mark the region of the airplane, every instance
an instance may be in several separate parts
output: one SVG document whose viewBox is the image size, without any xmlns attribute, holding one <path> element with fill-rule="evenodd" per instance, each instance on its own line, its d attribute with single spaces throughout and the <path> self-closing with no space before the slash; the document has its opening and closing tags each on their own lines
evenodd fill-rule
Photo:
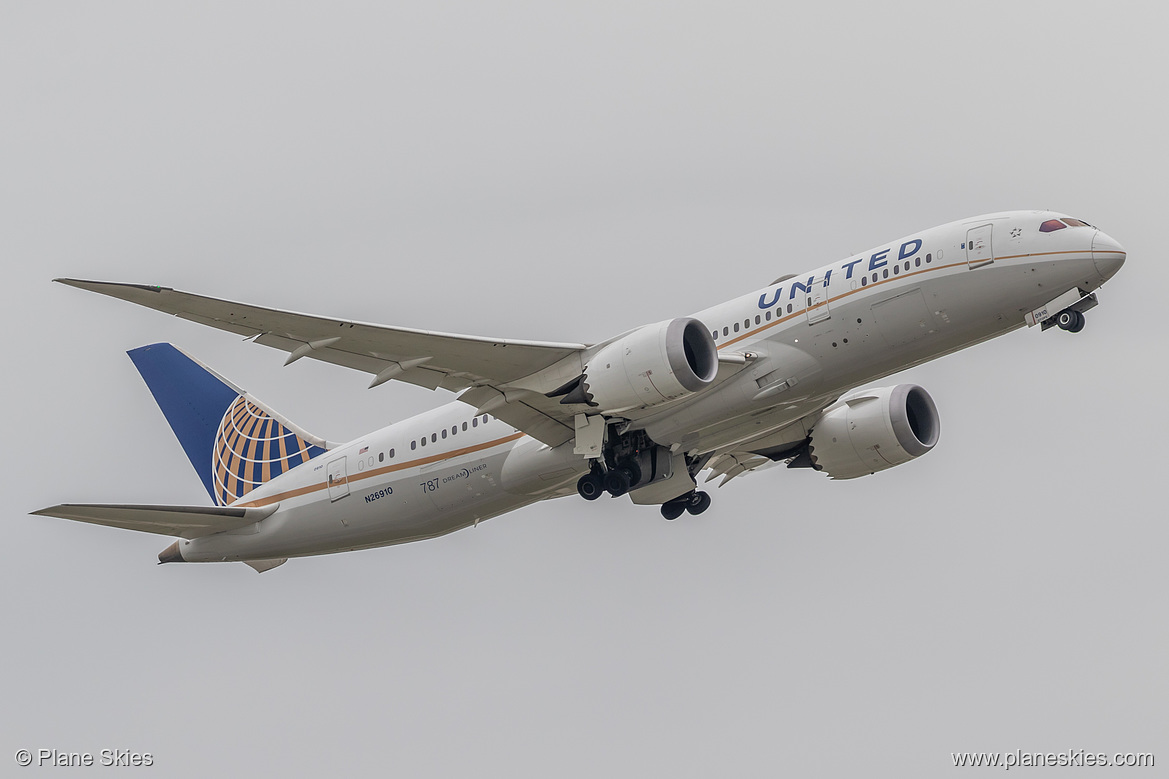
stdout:
<svg viewBox="0 0 1169 779">
<path fill-rule="evenodd" d="M 307 357 L 371 374 L 371 389 L 392 380 L 458 393 L 456 401 L 340 445 L 311 434 L 174 346 L 160 342 L 128 352 L 211 498 L 211 505 L 61 504 L 32 513 L 177 537 L 159 556 L 159 562 L 243 562 L 262 574 L 292 558 L 371 548 L 434 538 L 543 500 L 576 494 L 589 502 L 606 494 L 657 507 L 666 520 L 706 512 L 712 501 L 696 479 L 727 481 L 777 463 L 816 469 L 832 479 L 853 479 L 898 466 L 932 451 L 940 437 L 940 417 L 931 395 L 915 384 L 868 388 L 878 379 L 1026 326 L 1080 332 L 1099 288 L 1122 267 L 1127 253 L 1116 240 L 1082 220 L 1049 211 L 1009 211 L 960 220 L 919 232 L 803 273 L 784 275 L 767 286 L 693 314 L 646 325 L 596 344 L 522 341 L 440 333 L 296 313 L 212 298 L 159 286 L 65 279 L 54 281 L 128 301 L 241 336 L 288 353 L 286 365 Z"/>
</svg>

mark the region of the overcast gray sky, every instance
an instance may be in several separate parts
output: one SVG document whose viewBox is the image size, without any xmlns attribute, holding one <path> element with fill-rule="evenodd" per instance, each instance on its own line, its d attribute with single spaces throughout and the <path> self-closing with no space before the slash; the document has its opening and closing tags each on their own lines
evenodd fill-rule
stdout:
<svg viewBox="0 0 1169 779">
<path fill-rule="evenodd" d="M 937 777 L 951 770 L 951 751 L 1154 751 L 1161 776 L 1169 762 L 1169 628 L 1166 624 L 1164 338 L 1166 182 L 1163 12 L 1153 4 L 893 3 L 51 3 L 0 1 L 0 250 L 3 260 L 5 518 L 0 533 L 0 618 L 5 626 L 0 681 L 0 774 L 18 748 L 150 751 L 162 776 L 364 774 L 527 777 L 860 775 Z M 778 468 L 732 482 L 703 517 L 670 522 L 625 500 L 547 502 L 433 542 L 293 562 L 261 577 L 242 565 L 153 565 L 166 538 L 25 515 L 63 501 L 205 503 L 206 495 L 124 351 L 155 340 L 177 343 L 317 434 L 341 441 L 446 401 L 450 396 L 392 384 L 367 392 L 367 376 L 306 360 L 282 369 L 283 354 L 127 304 L 48 283 L 56 275 L 151 283 L 292 309 L 451 332 L 589 342 L 638 325 L 677 316 L 916 230 L 978 213 L 1017 208 L 1055 208 L 1099 225 L 1125 245 L 1130 259 L 1080 333 L 1021 331 L 901 375 L 929 389 L 943 415 L 942 443 L 922 460 L 847 484 Z"/>
</svg>

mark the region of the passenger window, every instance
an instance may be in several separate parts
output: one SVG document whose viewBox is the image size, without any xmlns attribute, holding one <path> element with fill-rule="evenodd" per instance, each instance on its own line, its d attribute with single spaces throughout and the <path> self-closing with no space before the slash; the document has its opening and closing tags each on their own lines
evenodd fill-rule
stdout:
<svg viewBox="0 0 1169 779">
<path fill-rule="evenodd" d="M 756 315 L 754 319 L 755 319 L 755 324 L 757 325 L 761 324 L 761 319 L 759 315 Z"/>
<path fill-rule="evenodd" d="M 385 453 L 383 452 L 379 452 L 378 457 L 378 462 L 384 462 L 385 457 Z"/>
<path fill-rule="evenodd" d="M 932 253 L 927 253 L 926 258 L 926 262 L 927 264 L 932 262 Z"/>
<path fill-rule="evenodd" d="M 793 304 L 789 303 L 788 305 L 787 303 L 786 310 L 788 314 L 792 313 L 793 309 Z"/>
<path fill-rule="evenodd" d="M 461 426 L 463 431 L 467 431 L 468 429 L 468 422 L 464 421 Z"/>
<path fill-rule="evenodd" d="M 915 259 L 915 266 L 920 268 L 921 264 L 921 258 L 919 257 Z"/>
<path fill-rule="evenodd" d="M 861 285 L 863 286 L 867 286 L 868 280 L 867 276 L 865 276 L 861 278 Z"/>
<path fill-rule="evenodd" d="M 392 447 L 389 452 L 389 455 L 391 459 L 393 459 L 395 455 L 395 451 Z"/>
<path fill-rule="evenodd" d="M 886 269 L 884 269 L 882 273 L 882 277 L 887 279 L 889 276 L 889 271 L 886 267 Z"/>
<path fill-rule="evenodd" d="M 739 332 L 740 328 L 739 324 L 737 323 L 738 322 L 734 323 L 733 328 L 734 332 Z"/>
<path fill-rule="evenodd" d="M 441 432 L 441 438 L 446 439 L 448 434 L 446 429 L 445 426 Z"/>
<path fill-rule="evenodd" d="M 478 417 L 477 417 L 472 420 L 472 425 L 473 427 L 477 427 L 479 422 Z"/>
<path fill-rule="evenodd" d="M 437 440 L 437 434 L 433 433 L 432 433 L 430 438 L 432 443 L 435 443 Z"/>
<path fill-rule="evenodd" d="M 719 335 L 717 330 L 713 330 L 715 331 L 712 331 L 712 338 L 717 340 L 718 336 Z"/>
<path fill-rule="evenodd" d="M 724 327 L 722 331 L 723 336 L 727 336 L 729 333 L 729 329 L 728 327 Z"/>
<path fill-rule="evenodd" d="M 744 330 L 745 330 L 749 329 L 750 325 L 750 319 L 746 319 L 745 321 L 744 319 Z"/>
<path fill-rule="evenodd" d="M 770 321 L 772 317 L 772 314 L 770 310 L 769 310 L 765 312 L 765 317 L 766 321 Z"/>
<path fill-rule="evenodd" d="M 893 267 L 894 276 L 900 273 L 900 266 L 898 265 Z"/>
</svg>

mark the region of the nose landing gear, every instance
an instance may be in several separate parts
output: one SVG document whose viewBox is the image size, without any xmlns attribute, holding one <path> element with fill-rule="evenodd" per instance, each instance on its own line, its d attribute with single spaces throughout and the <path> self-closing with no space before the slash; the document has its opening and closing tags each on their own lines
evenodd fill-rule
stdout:
<svg viewBox="0 0 1169 779">
<path fill-rule="evenodd" d="M 1080 332 L 1084 328 L 1086 320 L 1084 314 L 1076 310 L 1070 308 L 1062 311 L 1055 317 L 1057 326 L 1063 330 L 1074 333 Z"/>
</svg>

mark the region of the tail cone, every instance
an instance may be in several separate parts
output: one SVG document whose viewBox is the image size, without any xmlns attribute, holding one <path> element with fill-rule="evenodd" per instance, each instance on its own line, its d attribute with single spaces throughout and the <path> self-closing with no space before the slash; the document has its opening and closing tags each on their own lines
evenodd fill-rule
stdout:
<svg viewBox="0 0 1169 779">
<path fill-rule="evenodd" d="M 179 547 L 180 541 L 177 540 L 158 554 L 159 564 L 177 562 L 185 562 L 181 554 Z"/>
</svg>

